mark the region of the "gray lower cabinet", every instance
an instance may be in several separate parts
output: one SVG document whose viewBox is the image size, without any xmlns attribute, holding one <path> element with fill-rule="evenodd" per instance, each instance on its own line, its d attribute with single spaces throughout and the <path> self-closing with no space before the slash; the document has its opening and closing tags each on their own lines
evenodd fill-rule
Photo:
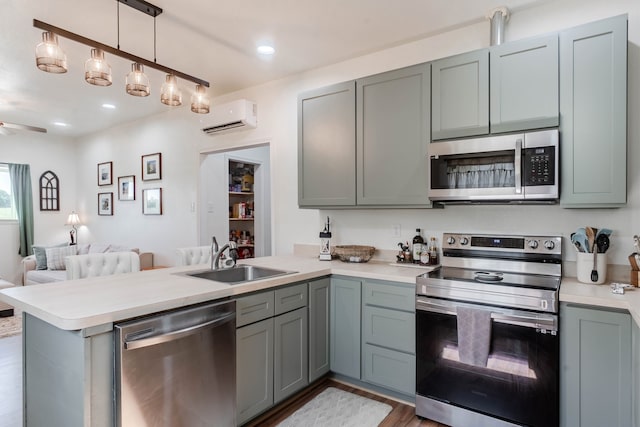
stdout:
<svg viewBox="0 0 640 427">
<path fill-rule="evenodd" d="M 305 307 L 281 315 L 274 318 L 274 394 L 274 403 L 277 403 L 304 387 L 308 384 L 308 321 L 307 308 Z"/>
<path fill-rule="evenodd" d="M 236 346 L 237 415 L 237 424 L 243 424 L 308 384 L 308 341 L 307 283 L 298 283 L 273 290 L 254 294 L 238 298 L 236 302 L 237 315 Z"/>
<path fill-rule="evenodd" d="M 632 425 L 632 341 L 631 318 L 628 312 L 614 311 L 598 308 L 566 304 L 562 304 L 560 310 L 561 333 L 560 338 L 560 402 L 562 427 L 627 427 Z"/>
<path fill-rule="evenodd" d="M 355 82 L 351 81 L 300 94 L 298 98 L 298 201 L 299 207 L 344 206 L 354 206 L 356 202 L 355 164 L 356 160 L 355 141 Z"/>
<path fill-rule="evenodd" d="M 489 49 L 483 49 L 438 60 L 432 62 L 432 114 L 431 127 L 432 140 L 437 140 L 478 135 L 484 135 L 489 133 Z"/>
<path fill-rule="evenodd" d="M 361 347 L 360 343 L 361 325 L 361 281 L 356 279 L 335 277 L 331 278 L 330 299 L 330 371 L 357 379 L 361 377 Z"/>
<path fill-rule="evenodd" d="M 427 193 L 428 169 L 427 147 L 430 141 L 430 64 L 420 64 L 414 66 L 383 73 L 356 80 L 356 109 L 357 205 L 367 205 L 430 206 Z"/>
<path fill-rule="evenodd" d="M 24 374 L 24 408 L 25 426 L 103 427 L 110 427 L 115 425 L 113 410 L 114 352 L 113 334 L 111 324 L 79 331 L 61 330 L 25 312 L 23 316 Z"/>
<path fill-rule="evenodd" d="M 415 285 L 389 282 L 366 280 L 363 285 L 362 314 L 362 380 L 385 388 L 394 390 L 410 396 L 415 394 L 415 369 L 416 364 L 415 347 Z"/>
<path fill-rule="evenodd" d="M 309 316 L 309 384 L 329 372 L 330 367 L 329 354 L 330 343 L 329 342 L 329 318 L 330 296 L 330 278 L 324 278 L 309 282 L 308 312 Z"/>
<path fill-rule="evenodd" d="M 563 207 L 616 207 L 626 205 L 627 133 L 627 15 L 622 15 L 573 28 L 560 33 L 560 111 L 562 119 L 560 124 L 561 142 L 561 181 L 560 202 Z"/>
<path fill-rule="evenodd" d="M 546 36 L 505 43 L 490 47 L 490 133 L 498 133 L 559 126 L 558 35 L 554 33 Z"/>
<path fill-rule="evenodd" d="M 273 355 L 274 337 L 274 318 L 270 318 L 236 329 L 236 348 L 237 414 L 238 425 L 242 424 L 272 406 L 274 401 L 273 375 L 274 371 Z"/>
</svg>

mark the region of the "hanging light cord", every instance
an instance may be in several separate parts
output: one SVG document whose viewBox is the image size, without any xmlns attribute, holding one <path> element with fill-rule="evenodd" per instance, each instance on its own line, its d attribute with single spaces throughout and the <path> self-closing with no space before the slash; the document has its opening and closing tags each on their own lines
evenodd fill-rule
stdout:
<svg viewBox="0 0 640 427">
<path fill-rule="evenodd" d="M 117 48 L 119 51 L 120 47 L 120 37 L 119 16 L 119 6 L 120 2 L 118 1 L 116 1 L 117 5 Z"/>
<path fill-rule="evenodd" d="M 154 63 L 157 62 L 156 53 L 156 16 L 154 12 Z"/>
</svg>

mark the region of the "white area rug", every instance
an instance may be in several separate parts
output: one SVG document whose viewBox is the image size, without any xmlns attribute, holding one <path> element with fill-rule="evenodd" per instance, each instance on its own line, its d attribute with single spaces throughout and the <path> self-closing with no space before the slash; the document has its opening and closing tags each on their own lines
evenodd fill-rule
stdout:
<svg viewBox="0 0 640 427">
<path fill-rule="evenodd" d="M 330 386 L 278 425 L 278 427 L 377 427 L 392 409 L 390 405 L 359 396 Z"/>
</svg>

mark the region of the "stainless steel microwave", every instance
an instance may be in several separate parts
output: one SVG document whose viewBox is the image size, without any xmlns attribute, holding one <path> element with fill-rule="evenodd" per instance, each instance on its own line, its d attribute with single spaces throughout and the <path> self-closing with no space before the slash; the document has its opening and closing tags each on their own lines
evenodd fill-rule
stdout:
<svg viewBox="0 0 640 427">
<path fill-rule="evenodd" d="M 439 141 L 429 144 L 428 152 L 430 164 L 429 198 L 433 201 L 459 203 L 470 202 L 537 203 L 555 203 L 559 196 L 559 134 L 557 129 L 456 140 Z"/>
</svg>

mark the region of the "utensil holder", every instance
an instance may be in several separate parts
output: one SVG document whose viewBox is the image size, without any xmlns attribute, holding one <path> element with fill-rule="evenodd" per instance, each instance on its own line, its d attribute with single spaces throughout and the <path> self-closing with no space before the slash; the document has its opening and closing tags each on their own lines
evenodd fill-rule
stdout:
<svg viewBox="0 0 640 427">
<path fill-rule="evenodd" d="M 606 253 L 597 253 L 596 270 L 598 274 L 598 280 L 594 282 L 591 279 L 591 275 L 593 268 L 594 253 L 584 253 L 580 252 L 575 255 L 577 255 L 576 265 L 577 269 L 577 280 L 583 283 L 594 284 L 602 284 L 606 282 L 607 266 L 607 257 Z"/>
</svg>

